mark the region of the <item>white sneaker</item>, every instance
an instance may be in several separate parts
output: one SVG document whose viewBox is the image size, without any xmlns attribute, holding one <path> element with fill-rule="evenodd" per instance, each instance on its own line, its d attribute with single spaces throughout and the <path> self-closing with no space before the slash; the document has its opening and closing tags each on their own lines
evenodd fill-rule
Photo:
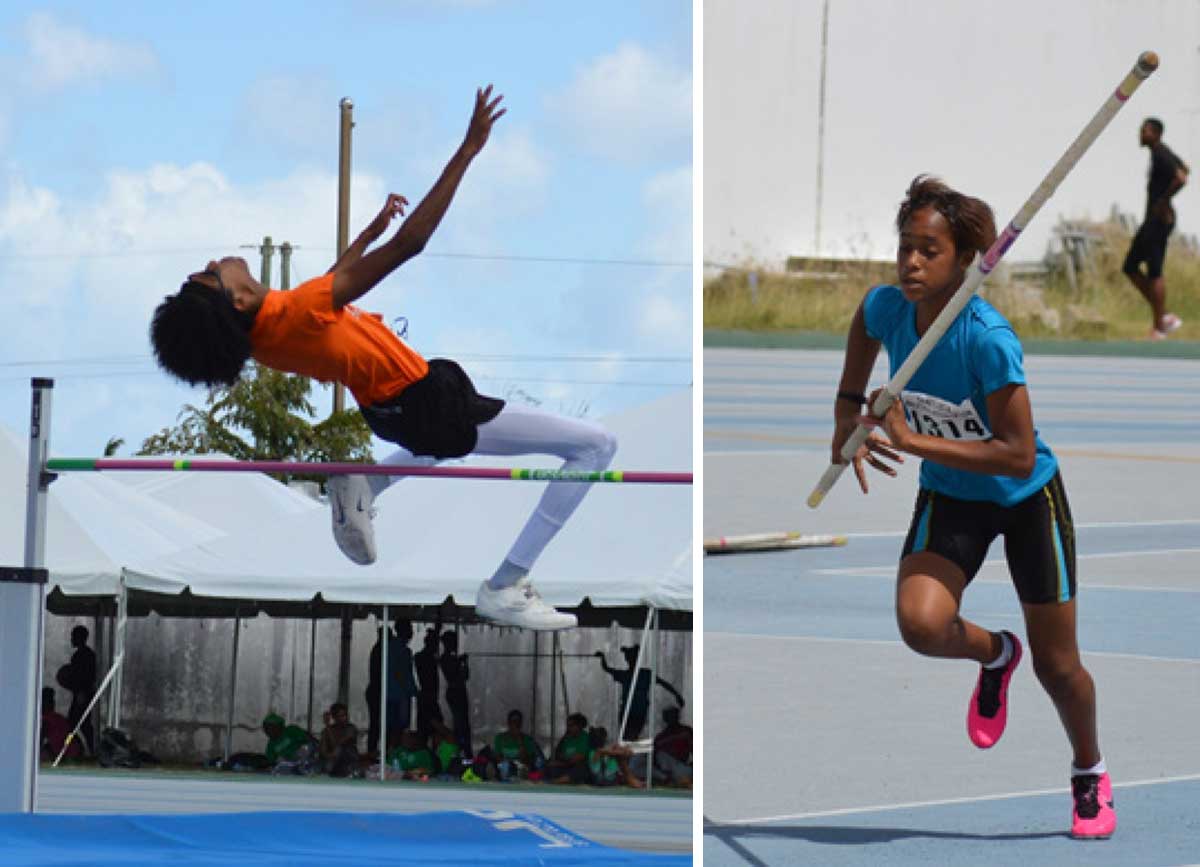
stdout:
<svg viewBox="0 0 1200 867">
<path fill-rule="evenodd" d="M 516 584 L 497 590 L 490 587 L 486 581 L 482 583 L 476 597 L 475 610 L 477 615 L 502 624 L 542 631 L 568 629 L 576 626 L 577 622 L 575 615 L 558 611 L 544 602 L 527 578 L 522 578 Z"/>
<path fill-rule="evenodd" d="M 360 565 L 369 565 L 376 560 L 376 547 L 372 520 L 376 514 L 373 504 L 374 497 L 365 475 L 336 475 L 330 477 L 327 486 L 331 511 L 333 535 L 341 551 L 352 561 Z"/>
</svg>

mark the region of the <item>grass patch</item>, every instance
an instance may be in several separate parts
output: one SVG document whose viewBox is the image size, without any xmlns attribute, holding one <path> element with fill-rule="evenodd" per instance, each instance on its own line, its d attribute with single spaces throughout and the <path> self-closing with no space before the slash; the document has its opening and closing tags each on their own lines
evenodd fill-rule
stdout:
<svg viewBox="0 0 1200 867">
<path fill-rule="evenodd" d="M 1074 289 L 1064 268 L 1054 267 L 1041 279 L 1014 279 L 1003 264 L 983 285 L 981 294 L 1007 317 L 1022 338 L 1095 341 L 1145 340 L 1150 328 L 1149 306 L 1120 270 L 1132 236 L 1119 222 L 1088 223 L 1098 239 L 1087 267 L 1078 272 Z M 843 335 L 866 290 L 875 284 L 895 282 L 895 265 L 889 262 L 811 259 L 789 261 L 789 271 L 774 271 L 752 262 L 705 279 L 703 290 L 704 328 L 761 332 L 803 331 Z M 1180 336 L 1185 340 L 1200 332 L 1200 253 L 1176 234 L 1171 238 L 1164 270 L 1169 308 L 1186 321 Z"/>
</svg>

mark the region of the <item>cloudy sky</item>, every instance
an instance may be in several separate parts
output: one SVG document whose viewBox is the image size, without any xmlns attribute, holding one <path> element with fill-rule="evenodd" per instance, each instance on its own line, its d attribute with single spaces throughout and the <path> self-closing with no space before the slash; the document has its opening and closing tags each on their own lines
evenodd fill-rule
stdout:
<svg viewBox="0 0 1200 867">
<path fill-rule="evenodd" d="M 149 316 L 160 299 L 211 257 L 241 253 L 256 271 L 262 236 L 293 244 L 293 284 L 324 272 L 335 257 L 338 101 L 348 95 L 354 103 L 352 236 L 376 213 L 390 190 L 418 201 L 462 138 L 477 86 L 493 81 L 509 106 L 426 253 L 373 290 L 362 306 L 408 320 L 410 341 L 423 353 L 461 359 L 482 389 L 503 395 L 521 392 L 549 408 L 600 415 L 690 384 L 692 335 L 692 19 L 688 0 L 567 4 L 544 0 L 358 0 L 341 3 L 15 2 L 0 11 L 0 279 L 9 302 L 0 363 L 0 424 L 27 436 L 29 377 L 55 377 L 52 449 L 57 454 L 98 454 L 110 436 L 125 438 L 127 455 L 148 435 L 172 423 L 184 402 L 202 403 L 204 393 L 171 384 L 153 365 L 146 334 Z M 328 390 L 316 392 L 323 413 L 331 403 Z"/>
<path fill-rule="evenodd" d="M 821 251 L 826 255 L 893 256 L 895 210 L 910 180 L 920 172 L 939 174 L 951 185 L 989 201 L 1001 225 L 1009 220 L 1145 49 L 1161 55 L 1162 67 L 1141 88 L 1034 221 L 1008 256 L 1017 260 L 1040 259 L 1058 216 L 1104 218 L 1115 202 L 1126 214 L 1143 211 L 1148 155 L 1136 142 L 1142 118 L 1153 114 L 1166 122 L 1165 142 L 1194 168 L 1200 163 L 1200 3 L 1175 0 L 1011 0 L 1005 3 L 979 3 L 960 0 L 829 0 Z M 780 264 L 787 254 L 815 251 L 818 105 L 820 90 L 822 0 L 704 0 L 704 258 L 724 262 L 748 259 Z M 1176 198 L 1180 230 L 1200 234 L 1200 201 L 1191 187 Z"/>
</svg>

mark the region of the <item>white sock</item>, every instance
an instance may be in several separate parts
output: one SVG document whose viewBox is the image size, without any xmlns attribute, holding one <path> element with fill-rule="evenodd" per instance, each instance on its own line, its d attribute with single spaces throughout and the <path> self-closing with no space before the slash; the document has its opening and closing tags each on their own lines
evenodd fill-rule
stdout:
<svg viewBox="0 0 1200 867">
<path fill-rule="evenodd" d="M 1106 773 L 1106 766 L 1102 757 L 1099 762 L 1091 768 L 1083 769 L 1077 768 L 1072 762 L 1071 773 L 1072 777 L 1083 775 L 1101 775 Z"/>
<path fill-rule="evenodd" d="M 998 669 L 1006 666 L 1012 657 L 1013 647 L 1011 642 L 1007 635 L 1002 632 L 1000 635 L 1002 642 L 1002 650 L 997 659 L 982 666 L 987 669 Z"/>
<path fill-rule="evenodd" d="M 528 569 L 520 566 L 505 558 L 487 583 L 491 589 L 498 590 L 512 586 L 528 574 Z"/>
</svg>

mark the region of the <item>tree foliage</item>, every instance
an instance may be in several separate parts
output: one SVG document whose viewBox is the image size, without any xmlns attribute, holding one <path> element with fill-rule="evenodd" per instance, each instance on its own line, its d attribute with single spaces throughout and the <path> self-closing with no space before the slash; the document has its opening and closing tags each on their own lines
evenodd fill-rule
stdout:
<svg viewBox="0 0 1200 867">
<path fill-rule="evenodd" d="M 177 424 L 148 437 L 137 454 L 144 455 L 222 453 L 239 460 L 340 461 L 373 462 L 370 449 L 371 433 L 358 410 L 344 410 L 314 424 L 312 419 L 315 409 L 311 401 L 312 381 L 305 377 L 282 373 L 254 363 L 234 386 L 209 389 L 204 407 L 185 404 L 177 417 Z M 300 474 L 292 478 L 324 481 L 323 477 Z"/>
</svg>

